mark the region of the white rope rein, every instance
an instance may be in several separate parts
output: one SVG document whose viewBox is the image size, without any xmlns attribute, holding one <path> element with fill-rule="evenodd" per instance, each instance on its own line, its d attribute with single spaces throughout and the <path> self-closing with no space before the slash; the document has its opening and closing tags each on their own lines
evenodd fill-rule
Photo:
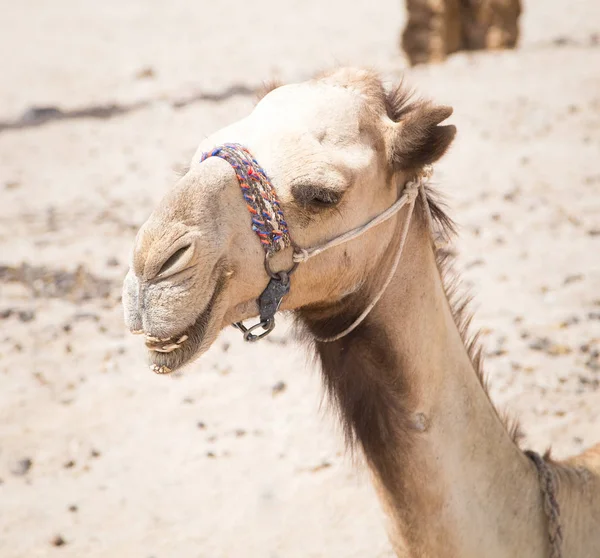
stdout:
<svg viewBox="0 0 600 558">
<path fill-rule="evenodd" d="M 319 342 L 333 342 L 347 335 L 360 325 L 379 301 L 391 282 L 399 264 L 407 238 L 409 227 L 415 204 L 416 198 L 420 193 L 430 233 L 433 229 L 432 218 L 425 190 L 425 183 L 432 173 L 432 169 L 428 166 L 413 180 L 406 183 L 399 199 L 386 210 L 378 215 L 368 222 L 324 243 L 311 248 L 295 248 L 293 259 L 294 263 L 301 263 L 329 249 L 356 238 L 372 228 L 386 221 L 399 212 L 405 205 L 409 205 L 408 215 L 403 225 L 399 245 L 390 270 L 386 279 L 373 299 L 353 323 L 341 332 L 333 336 L 325 338 L 314 338 Z"/>
</svg>

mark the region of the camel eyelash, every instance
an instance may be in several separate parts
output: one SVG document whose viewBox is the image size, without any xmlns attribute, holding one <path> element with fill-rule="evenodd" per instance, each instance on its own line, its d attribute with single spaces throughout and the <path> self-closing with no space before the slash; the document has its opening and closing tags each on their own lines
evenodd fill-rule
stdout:
<svg viewBox="0 0 600 558">
<path fill-rule="evenodd" d="M 292 185 L 291 192 L 297 202 L 304 207 L 308 207 L 323 208 L 336 206 L 341 200 L 343 193 L 339 191 L 324 187 L 310 184 Z"/>
</svg>

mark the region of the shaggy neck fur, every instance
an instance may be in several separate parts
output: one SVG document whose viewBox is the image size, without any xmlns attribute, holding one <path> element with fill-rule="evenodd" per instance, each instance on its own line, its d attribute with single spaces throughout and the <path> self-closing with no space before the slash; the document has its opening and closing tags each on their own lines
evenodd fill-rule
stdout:
<svg viewBox="0 0 600 558">
<path fill-rule="evenodd" d="M 491 403 L 477 370 L 461 336 L 457 313 L 465 308 L 451 308 L 427 229 L 417 207 L 403 258 L 392 283 L 382 299 L 362 325 L 346 337 L 334 343 L 316 343 L 316 351 L 321 360 L 325 387 L 336 404 L 349 441 L 362 447 L 374 475 L 381 497 L 393 523 L 393 541 L 398 555 L 419 558 L 515 557 L 542 558 L 548 556 L 547 526 L 535 467 L 517 446 Z M 375 291 L 383 273 L 375 273 L 371 283 L 360 292 L 333 307 L 303 309 L 300 316 L 309 333 L 318 337 L 331 335 L 343 329 L 368 302 L 369 294 Z M 382 262 L 376 269 L 387 270 L 389 262 Z M 592 556 L 564 551 L 566 556 Z M 588 537 L 594 531 L 583 528 Z M 566 533 L 566 543 L 574 539 Z M 571 484 L 582 482 L 570 477 Z"/>
</svg>

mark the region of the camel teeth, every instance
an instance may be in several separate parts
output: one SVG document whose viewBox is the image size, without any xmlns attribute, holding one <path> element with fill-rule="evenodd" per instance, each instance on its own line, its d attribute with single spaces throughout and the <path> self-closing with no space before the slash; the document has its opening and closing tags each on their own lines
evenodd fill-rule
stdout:
<svg viewBox="0 0 600 558">
<path fill-rule="evenodd" d="M 142 329 L 138 330 L 132 330 L 131 333 L 135 335 L 139 335 L 144 333 L 144 330 Z"/>
<path fill-rule="evenodd" d="M 165 353 L 169 353 L 181 347 L 177 344 L 173 344 L 163 347 L 151 347 L 150 349 L 156 352 Z"/>
<path fill-rule="evenodd" d="M 167 374 L 171 372 L 171 369 L 163 365 L 159 366 L 155 364 L 151 364 L 153 365 L 150 365 L 150 369 L 157 374 Z"/>
<path fill-rule="evenodd" d="M 146 334 L 146 340 L 156 343 L 162 343 L 173 340 L 172 339 L 172 337 L 163 338 L 159 338 L 154 336 L 151 336 Z"/>
<path fill-rule="evenodd" d="M 181 344 L 182 343 L 188 339 L 188 335 L 182 335 L 177 341 L 177 343 Z"/>
</svg>

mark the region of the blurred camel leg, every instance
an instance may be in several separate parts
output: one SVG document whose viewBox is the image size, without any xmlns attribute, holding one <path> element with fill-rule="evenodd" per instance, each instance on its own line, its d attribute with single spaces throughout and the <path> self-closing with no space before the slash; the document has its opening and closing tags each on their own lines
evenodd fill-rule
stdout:
<svg viewBox="0 0 600 558">
<path fill-rule="evenodd" d="M 408 16 L 406 25 L 401 40 L 402 46 L 412 64 L 443 61 L 451 53 L 463 50 L 511 48 L 516 45 L 518 38 L 518 20 L 521 10 L 520 0 L 406 0 Z"/>
<path fill-rule="evenodd" d="M 402 47 L 412 64 L 443 61 L 448 54 L 463 49 L 460 13 L 460 0 L 406 0 L 407 8 L 407 23 L 402 36 Z"/>
<path fill-rule="evenodd" d="M 461 10 L 461 18 L 464 40 L 464 48 L 468 50 L 512 48 L 516 46 L 519 34 L 518 25 L 518 19 L 521 13 L 521 0 L 463 0 L 464 9 Z"/>
</svg>

